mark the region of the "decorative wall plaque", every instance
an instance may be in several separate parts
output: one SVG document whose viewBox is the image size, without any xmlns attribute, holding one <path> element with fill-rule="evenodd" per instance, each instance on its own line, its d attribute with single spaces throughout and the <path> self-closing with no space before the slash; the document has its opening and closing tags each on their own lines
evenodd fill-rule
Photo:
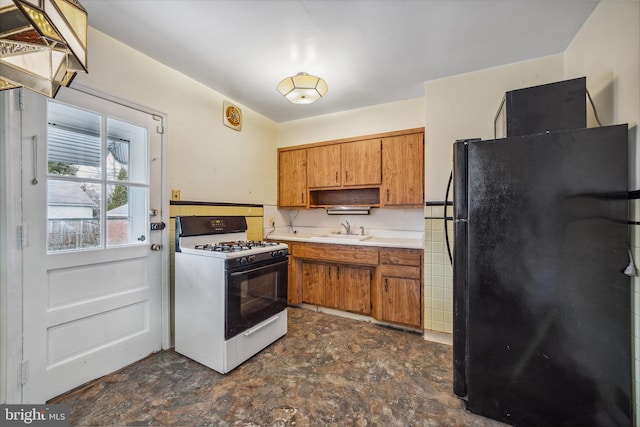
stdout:
<svg viewBox="0 0 640 427">
<path fill-rule="evenodd" d="M 242 112 L 240 108 L 226 101 L 223 101 L 223 124 L 237 131 L 240 131 L 242 127 Z"/>
</svg>

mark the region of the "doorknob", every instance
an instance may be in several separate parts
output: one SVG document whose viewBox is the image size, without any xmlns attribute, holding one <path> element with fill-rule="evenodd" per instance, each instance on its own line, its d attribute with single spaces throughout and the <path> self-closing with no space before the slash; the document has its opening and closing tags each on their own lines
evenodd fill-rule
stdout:
<svg viewBox="0 0 640 427">
<path fill-rule="evenodd" d="M 150 247 L 151 250 L 154 251 L 160 251 L 162 249 L 162 245 L 160 244 L 151 244 Z"/>
<path fill-rule="evenodd" d="M 159 212 L 158 209 L 150 209 L 149 214 L 152 218 L 153 217 L 157 216 Z"/>
</svg>

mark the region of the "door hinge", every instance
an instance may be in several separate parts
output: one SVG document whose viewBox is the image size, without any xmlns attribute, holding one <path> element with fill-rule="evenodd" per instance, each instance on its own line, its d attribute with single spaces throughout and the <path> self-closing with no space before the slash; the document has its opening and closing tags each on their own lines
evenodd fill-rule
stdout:
<svg viewBox="0 0 640 427">
<path fill-rule="evenodd" d="M 24 111 L 24 89 L 22 88 L 20 88 L 18 94 L 19 92 L 18 99 L 18 105 L 19 111 Z"/>
<path fill-rule="evenodd" d="M 23 248 L 28 246 L 28 227 L 26 223 L 22 223 L 24 224 L 19 225 L 18 229 L 19 231 L 19 246 Z"/>
<path fill-rule="evenodd" d="M 156 115 L 152 115 L 152 116 L 155 121 L 159 121 L 161 123 L 160 125 L 156 127 L 157 133 L 161 134 L 165 134 L 164 133 L 163 119 L 162 116 Z"/>
<path fill-rule="evenodd" d="M 23 385 L 27 383 L 28 379 L 28 361 L 21 361 L 18 368 L 18 378 L 21 385 Z"/>
</svg>

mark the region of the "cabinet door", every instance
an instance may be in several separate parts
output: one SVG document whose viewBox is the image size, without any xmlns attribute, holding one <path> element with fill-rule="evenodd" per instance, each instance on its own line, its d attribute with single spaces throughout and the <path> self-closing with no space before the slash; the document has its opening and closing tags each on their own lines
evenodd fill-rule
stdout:
<svg viewBox="0 0 640 427">
<path fill-rule="evenodd" d="M 379 185 L 381 182 L 381 139 L 372 139 L 342 144 L 342 182 L 343 186 Z"/>
<path fill-rule="evenodd" d="M 351 267 L 340 267 L 340 272 L 342 283 L 342 303 L 340 308 L 346 311 L 354 312 L 364 314 L 371 314 L 371 290 L 372 274 L 371 269 L 367 268 Z"/>
<path fill-rule="evenodd" d="M 384 138 L 382 142 L 382 171 L 381 202 L 382 206 L 423 206 L 424 200 L 424 150 L 423 133 Z"/>
<path fill-rule="evenodd" d="M 290 151 L 283 151 L 279 152 L 278 165 L 278 207 L 305 207 L 307 203 L 307 159 L 306 150 L 294 150 Z"/>
<path fill-rule="evenodd" d="M 421 305 L 420 280 L 391 277 L 383 277 L 383 288 L 382 311 L 383 320 L 417 327 L 421 327 Z"/>
<path fill-rule="evenodd" d="M 336 187 L 341 186 L 341 156 L 340 145 L 336 144 L 311 148 L 307 149 L 307 160 L 308 164 L 307 171 L 307 186 L 310 188 Z"/>
<path fill-rule="evenodd" d="M 326 265 L 325 304 L 328 307 L 341 309 L 343 285 L 341 280 L 343 267 L 332 265 Z"/>
<path fill-rule="evenodd" d="M 325 264 L 302 262 L 302 301 L 306 303 L 317 305 L 325 305 Z"/>
</svg>

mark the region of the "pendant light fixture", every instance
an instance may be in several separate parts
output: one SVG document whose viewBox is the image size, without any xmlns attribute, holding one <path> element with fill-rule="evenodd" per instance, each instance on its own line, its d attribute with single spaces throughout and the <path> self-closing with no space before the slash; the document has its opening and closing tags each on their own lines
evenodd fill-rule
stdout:
<svg viewBox="0 0 640 427">
<path fill-rule="evenodd" d="M 0 0 L 0 90 L 24 87 L 53 98 L 61 86 L 69 86 L 77 72 L 87 72 L 87 40 L 88 18 L 86 11 L 77 0 Z"/>
<path fill-rule="evenodd" d="M 326 82 L 321 78 L 302 72 L 297 75 L 283 79 L 277 87 L 278 91 L 291 102 L 295 104 L 310 104 L 321 98 L 327 93 L 328 89 Z"/>
</svg>

